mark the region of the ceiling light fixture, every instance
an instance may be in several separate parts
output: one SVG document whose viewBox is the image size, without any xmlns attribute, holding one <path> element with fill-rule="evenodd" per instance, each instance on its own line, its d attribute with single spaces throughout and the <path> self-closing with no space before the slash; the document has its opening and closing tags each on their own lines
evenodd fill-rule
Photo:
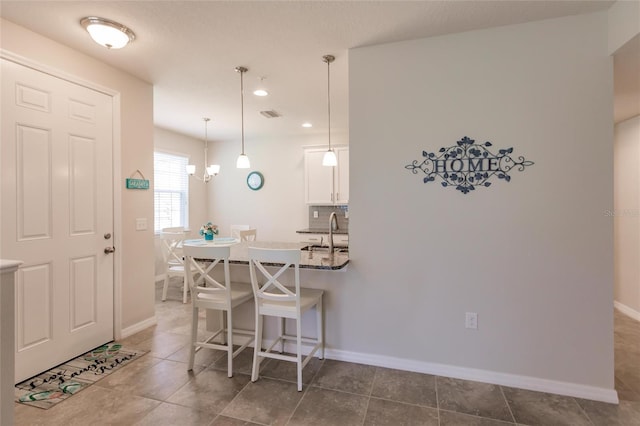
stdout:
<svg viewBox="0 0 640 426">
<path fill-rule="evenodd" d="M 243 78 L 243 74 L 249 70 L 244 67 L 240 66 L 235 68 L 236 72 L 240 73 L 240 83 L 241 105 L 241 133 L 242 149 L 241 153 L 238 158 L 236 164 L 237 168 L 250 168 L 250 162 L 248 157 L 244 151 L 244 101 Z"/>
<path fill-rule="evenodd" d="M 207 166 L 208 160 L 208 141 L 207 128 L 210 118 L 203 118 L 205 125 L 205 138 L 204 157 L 205 171 L 203 177 L 195 176 L 196 169 L 195 165 L 190 164 L 186 166 L 187 173 L 191 176 L 206 183 L 210 181 L 212 177 L 217 175 L 220 170 L 220 165 L 211 165 Z"/>
<path fill-rule="evenodd" d="M 260 84 L 259 88 L 254 91 L 253 93 L 255 96 L 264 97 L 268 95 L 269 94 L 267 90 L 264 89 L 263 84 L 265 77 L 260 77 Z"/>
<path fill-rule="evenodd" d="M 127 27 L 119 23 L 103 18 L 91 16 L 83 18 L 80 23 L 87 31 L 95 42 L 109 49 L 120 49 L 135 39 L 135 34 Z"/>
<path fill-rule="evenodd" d="M 333 167 L 337 165 L 337 160 L 335 152 L 331 149 L 331 127 L 330 86 L 330 64 L 335 60 L 335 56 L 330 55 L 323 56 L 323 60 L 327 65 L 327 77 L 328 109 L 328 140 L 329 146 L 328 151 L 324 154 L 323 161 L 323 166 Z"/>
<path fill-rule="evenodd" d="M 301 125 L 301 126 L 305 128 L 310 128 L 312 127 L 312 123 L 306 122 Z"/>
</svg>

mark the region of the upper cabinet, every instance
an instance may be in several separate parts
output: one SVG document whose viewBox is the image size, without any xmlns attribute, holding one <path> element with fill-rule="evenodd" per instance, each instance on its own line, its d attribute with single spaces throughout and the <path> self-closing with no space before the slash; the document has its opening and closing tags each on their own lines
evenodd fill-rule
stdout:
<svg viewBox="0 0 640 426">
<path fill-rule="evenodd" d="M 304 157 L 305 159 L 305 200 L 307 204 L 316 205 L 325 205 L 348 204 L 349 194 L 349 147 L 335 147 L 334 150 L 336 154 L 338 166 L 334 167 L 327 167 L 322 165 L 323 156 L 327 149 L 325 148 L 311 148 L 305 149 Z"/>
</svg>

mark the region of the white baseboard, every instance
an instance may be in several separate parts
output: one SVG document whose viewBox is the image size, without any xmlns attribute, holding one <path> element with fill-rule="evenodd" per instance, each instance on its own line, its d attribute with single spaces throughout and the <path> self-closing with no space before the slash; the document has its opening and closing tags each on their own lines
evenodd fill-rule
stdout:
<svg viewBox="0 0 640 426">
<path fill-rule="evenodd" d="M 331 349 L 326 349 L 325 354 L 326 358 L 337 360 L 378 366 L 388 368 L 417 372 L 441 376 L 481 382 L 530 390 L 581 398 L 617 404 L 618 396 L 616 390 L 585 385 L 538 378 L 456 366 L 418 361 L 384 356 L 358 353 Z"/>
<path fill-rule="evenodd" d="M 640 321 L 640 312 L 639 312 L 628 306 L 616 301 L 614 301 L 614 307 L 620 311 L 622 313 L 638 321 Z"/>
<path fill-rule="evenodd" d="M 121 330 L 120 338 L 125 338 L 137 333 L 149 327 L 157 324 L 157 320 L 154 314 L 154 316 Z"/>
<path fill-rule="evenodd" d="M 446 377 L 475 381 L 529 390 L 568 396 L 610 403 L 618 404 L 619 400 L 616 390 L 572 383 L 512 374 L 427 362 L 377 355 L 360 353 L 326 348 L 325 353 L 325 358 L 335 360 L 429 374 Z M 295 353 L 295 345 L 288 342 L 285 346 L 285 352 Z M 303 346 L 303 353 L 307 355 L 309 347 Z M 265 347 L 273 342 L 264 340 Z M 238 345 L 242 340 L 234 341 Z"/>
</svg>

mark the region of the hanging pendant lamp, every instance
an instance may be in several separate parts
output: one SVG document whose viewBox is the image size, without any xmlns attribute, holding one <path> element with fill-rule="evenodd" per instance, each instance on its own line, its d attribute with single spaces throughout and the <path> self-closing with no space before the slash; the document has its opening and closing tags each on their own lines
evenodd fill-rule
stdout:
<svg viewBox="0 0 640 426">
<path fill-rule="evenodd" d="M 328 113 L 328 142 L 329 146 L 328 151 L 324 154 L 323 161 L 323 166 L 333 167 L 337 165 L 337 160 L 335 152 L 331 149 L 331 113 L 330 90 L 330 64 L 335 60 L 335 56 L 330 55 L 323 56 L 323 60 L 327 65 L 327 73 Z"/>
<path fill-rule="evenodd" d="M 205 124 L 205 136 L 204 143 L 205 141 L 204 152 L 204 160 L 205 170 L 203 176 L 201 177 L 195 175 L 196 170 L 196 166 L 191 164 L 186 166 L 187 173 L 191 176 L 206 183 L 210 181 L 212 177 L 216 176 L 220 170 L 220 165 L 207 165 L 208 161 L 208 138 L 207 131 L 208 123 L 211 119 L 204 117 L 203 120 Z"/>
<path fill-rule="evenodd" d="M 244 101 L 243 78 L 243 74 L 249 70 L 244 67 L 240 66 L 235 68 L 236 72 L 240 73 L 240 82 L 241 104 L 241 133 L 242 149 L 241 153 L 237 159 L 236 164 L 237 168 L 250 168 L 250 162 L 248 157 L 244 151 Z"/>
</svg>

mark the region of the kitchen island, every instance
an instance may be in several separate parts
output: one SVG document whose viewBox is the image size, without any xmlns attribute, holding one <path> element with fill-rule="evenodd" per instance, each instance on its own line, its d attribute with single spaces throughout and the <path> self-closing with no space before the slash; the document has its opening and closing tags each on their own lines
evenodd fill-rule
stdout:
<svg viewBox="0 0 640 426">
<path fill-rule="evenodd" d="M 248 251 L 249 247 L 277 249 L 301 249 L 300 269 L 337 270 L 344 268 L 349 262 L 348 251 L 341 250 L 337 250 L 332 254 L 328 252 L 326 248 L 315 248 L 306 243 L 276 242 L 263 241 L 245 241 L 230 244 L 230 252 L 229 263 L 232 265 L 249 265 L 249 260 Z M 216 241 L 207 241 L 201 239 L 197 240 L 185 240 L 184 245 L 206 246 L 208 245 L 217 246 L 226 244 L 217 244 Z M 281 265 L 265 263 L 266 266 L 283 266 Z"/>
<path fill-rule="evenodd" d="M 304 243 L 259 241 L 249 241 L 230 245 L 230 273 L 232 282 L 250 283 L 248 248 L 252 247 L 282 249 L 301 249 L 300 270 L 301 287 L 320 289 L 324 291 L 325 330 L 337 328 L 334 323 L 340 319 L 336 311 L 344 301 L 337 297 L 345 283 L 345 273 L 349 260 L 348 252 L 337 252 L 331 255 L 326 251 L 315 251 L 303 250 L 309 245 Z M 234 327 L 252 330 L 254 326 L 254 307 L 252 303 L 246 303 L 234 309 Z M 310 336 L 315 335 L 315 314 L 310 311 L 303 316 L 303 335 Z M 219 322 L 219 315 L 214 311 L 207 311 L 207 330 L 217 330 Z M 268 320 L 265 322 L 264 337 L 268 342 L 276 333 L 276 323 Z M 291 268 L 279 278 L 284 285 L 293 285 L 293 268 Z M 325 331 L 325 343 L 327 348 L 331 348 L 336 337 L 331 333 Z M 218 280 L 223 279 L 222 268 L 218 267 L 211 275 Z M 192 241 L 197 245 L 214 244 L 203 240 L 186 240 L 186 246 Z M 294 326 L 290 323 L 287 319 L 288 326 Z M 273 267 L 282 266 L 273 264 Z"/>
<path fill-rule="evenodd" d="M 303 250 L 309 244 L 301 243 L 280 242 L 258 241 L 253 241 L 249 242 L 242 242 L 232 245 L 229 262 L 231 264 L 249 265 L 248 247 L 279 249 L 301 249 L 300 269 L 338 270 L 344 268 L 349 262 L 349 257 L 347 252 L 338 251 L 331 254 L 320 249 L 314 251 L 313 249 L 307 250 Z M 277 265 L 271 265 L 267 263 L 266 266 L 279 266 Z"/>
</svg>

